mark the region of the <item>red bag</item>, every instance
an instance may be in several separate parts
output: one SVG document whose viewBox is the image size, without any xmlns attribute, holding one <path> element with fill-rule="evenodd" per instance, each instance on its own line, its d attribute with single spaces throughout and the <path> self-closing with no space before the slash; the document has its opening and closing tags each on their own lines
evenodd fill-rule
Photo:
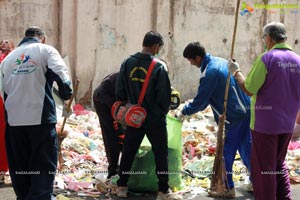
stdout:
<svg viewBox="0 0 300 200">
<path fill-rule="evenodd" d="M 120 101 L 117 101 L 113 104 L 112 109 L 112 115 L 115 120 L 122 125 L 125 126 L 127 125 L 135 128 L 139 128 L 145 120 L 147 115 L 147 113 L 145 109 L 139 105 L 137 103 L 136 105 L 128 103 L 125 104 Z"/>
<path fill-rule="evenodd" d="M 150 77 L 150 76 L 157 61 L 156 59 L 153 59 L 148 70 L 138 101 L 138 104 L 133 104 L 120 101 L 116 101 L 113 105 L 111 109 L 111 113 L 114 120 L 115 120 L 119 123 L 124 126 L 128 126 L 127 125 L 132 127 L 137 128 L 141 127 L 146 118 L 147 114 L 146 110 L 141 106 L 147 87 Z"/>
</svg>

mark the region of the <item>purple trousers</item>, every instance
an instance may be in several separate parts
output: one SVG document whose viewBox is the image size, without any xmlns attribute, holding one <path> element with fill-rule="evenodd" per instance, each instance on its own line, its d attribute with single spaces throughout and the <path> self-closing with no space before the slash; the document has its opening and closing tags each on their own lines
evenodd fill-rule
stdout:
<svg viewBox="0 0 300 200">
<path fill-rule="evenodd" d="M 291 195 L 290 182 L 287 165 L 286 166 L 285 159 L 288 145 L 293 134 L 281 134 L 277 135 L 269 134 L 265 134 L 253 131 L 251 131 L 252 135 L 251 167 L 253 169 L 251 170 L 253 181 L 253 185 L 255 200 L 291 200 Z"/>
</svg>

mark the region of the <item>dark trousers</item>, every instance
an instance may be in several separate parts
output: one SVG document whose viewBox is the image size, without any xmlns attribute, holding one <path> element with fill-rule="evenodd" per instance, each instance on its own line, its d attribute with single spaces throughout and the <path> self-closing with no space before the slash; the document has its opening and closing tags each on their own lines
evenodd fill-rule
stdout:
<svg viewBox="0 0 300 200">
<path fill-rule="evenodd" d="M 101 128 L 103 140 L 107 158 L 109 164 L 108 169 L 108 176 L 109 176 L 117 174 L 119 156 L 122 149 L 122 144 L 120 144 L 120 140 L 118 136 L 123 133 L 121 127 L 117 130 L 114 129 L 114 121 L 111 115 L 111 108 L 110 108 L 105 104 L 103 104 L 97 101 L 94 101 L 94 104 L 96 112 L 98 116 Z"/>
<path fill-rule="evenodd" d="M 252 172 L 253 184 L 254 196 L 256 200 L 291 200 L 291 195 L 290 182 L 288 168 L 285 161 L 288 145 L 292 136 L 292 133 L 282 134 L 277 135 L 269 134 L 265 134 L 253 131 L 252 132 L 252 151 L 251 160 Z"/>
<path fill-rule="evenodd" d="M 156 168 L 156 172 L 158 179 L 158 187 L 160 192 L 165 192 L 169 189 L 168 180 L 168 165 L 168 161 L 167 130 L 165 126 L 158 129 L 151 129 L 137 128 L 127 127 L 125 134 L 125 138 L 124 143 L 122 154 L 119 174 L 120 178 L 117 182 L 118 186 L 126 186 L 129 179 L 130 173 L 131 168 L 136 154 L 145 135 L 145 133 L 151 144 L 155 160 Z"/>
<path fill-rule="evenodd" d="M 55 124 L 51 124 L 28 126 L 9 126 L 7 123 L 6 130 L 6 144 L 10 175 L 12 182 L 13 188 L 17 197 L 17 200 L 50 200 L 53 192 L 53 183 L 57 165 L 58 147 Z"/>
</svg>

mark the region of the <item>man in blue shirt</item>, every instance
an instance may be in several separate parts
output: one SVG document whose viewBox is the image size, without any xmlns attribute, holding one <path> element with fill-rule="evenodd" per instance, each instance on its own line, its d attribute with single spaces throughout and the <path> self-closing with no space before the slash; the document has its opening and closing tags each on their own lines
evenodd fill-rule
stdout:
<svg viewBox="0 0 300 200">
<path fill-rule="evenodd" d="M 197 93 L 192 102 L 184 106 L 184 107 L 179 115 L 183 116 L 186 115 L 190 115 L 203 110 L 209 105 L 211 106 L 214 116 L 216 122 L 219 123 L 219 115 L 223 114 L 224 106 L 224 98 L 226 82 L 228 74 L 228 61 L 224 59 L 213 56 L 206 52 L 204 47 L 198 42 L 193 42 L 188 44 L 184 50 L 183 55 L 190 63 L 200 69 L 200 79 Z M 225 165 L 227 173 L 228 183 L 229 190 L 222 196 L 231 198 L 235 197 L 234 184 L 232 178 L 232 168 L 237 149 L 244 163 L 250 172 L 250 163 L 251 143 L 249 123 L 250 119 L 250 110 L 249 112 L 250 99 L 239 87 L 239 86 L 231 75 L 230 80 L 225 127 L 225 134 L 226 134 L 224 146 L 224 151 Z"/>
</svg>

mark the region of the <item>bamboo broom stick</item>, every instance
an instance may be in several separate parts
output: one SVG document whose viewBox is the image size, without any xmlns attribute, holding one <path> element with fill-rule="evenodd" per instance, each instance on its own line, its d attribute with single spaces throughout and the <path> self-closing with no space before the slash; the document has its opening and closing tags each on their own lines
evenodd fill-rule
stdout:
<svg viewBox="0 0 300 200">
<path fill-rule="evenodd" d="M 230 79 L 230 73 L 228 70 L 228 75 L 227 77 L 224 98 L 224 110 L 223 114 L 219 117 L 219 121 L 217 139 L 217 146 L 215 158 L 214 163 L 211 183 L 210 187 L 209 196 L 214 197 L 221 197 L 224 192 L 228 190 L 228 183 L 223 153 L 224 145 L 225 130 L 225 126 L 227 107 L 228 94 Z M 233 57 L 235 40 L 238 20 L 238 16 L 239 10 L 240 0 L 237 0 L 235 16 L 234 28 L 232 41 L 230 58 L 232 59 Z"/>
<path fill-rule="evenodd" d="M 62 125 L 60 130 L 57 136 L 58 138 L 58 156 L 59 168 L 62 169 L 64 161 L 61 150 L 62 143 L 66 135 L 63 134 L 64 129 L 66 121 L 68 117 L 64 117 Z M 77 94 L 77 93 L 79 86 L 80 81 L 81 80 L 77 79 L 75 84 L 73 93 L 66 107 L 66 111 L 70 113 L 71 107 L 73 100 Z"/>
</svg>

